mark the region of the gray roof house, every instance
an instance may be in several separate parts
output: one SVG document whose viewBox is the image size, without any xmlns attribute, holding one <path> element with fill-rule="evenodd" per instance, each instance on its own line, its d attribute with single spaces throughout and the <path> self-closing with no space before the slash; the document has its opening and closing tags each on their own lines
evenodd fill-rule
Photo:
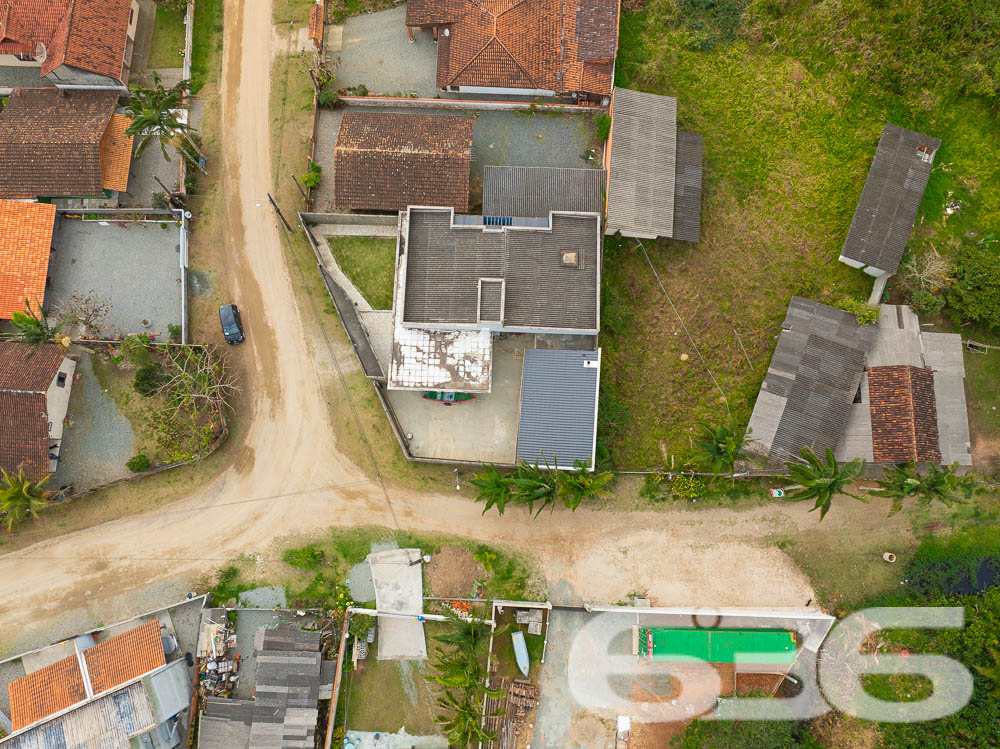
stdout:
<svg viewBox="0 0 1000 749">
<path fill-rule="evenodd" d="M 965 398 L 961 339 L 959 335 L 922 332 L 916 315 L 906 306 L 883 305 L 877 326 L 859 326 L 852 315 L 827 305 L 793 296 L 773 356 L 749 422 L 752 442 L 746 453 L 773 466 L 797 459 L 801 448 L 808 447 L 821 454 L 829 447 L 842 462 L 861 457 L 872 463 L 925 462 L 971 464 L 970 440 Z"/>
<path fill-rule="evenodd" d="M 483 179 L 483 215 L 494 217 L 528 217 L 547 218 L 552 211 L 584 212 L 602 214 L 606 173 L 601 169 L 510 166 L 485 165 Z"/>
<path fill-rule="evenodd" d="M 616 88 L 611 103 L 612 126 L 605 155 L 605 167 L 608 173 L 606 234 L 620 233 L 625 236 L 644 238 L 663 237 L 698 243 L 700 236 L 702 173 L 702 140 L 699 134 L 676 131 L 677 102 L 676 98 Z"/>
<path fill-rule="evenodd" d="M 895 273 L 901 260 L 932 170 L 935 154 L 942 144 L 939 139 L 887 123 L 883 130 L 839 260 L 874 276 Z"/>
<path fill-rule="evenodd" d="M 525 347 L 520 393 L 520 418 L 517 427 L 516 458 L 551 467 L 572 468 L 575 460 L 587 461 L 592 471 L 595 458 L 596 406 L 600 353 L 595 351 L 599 320 L 602 238 L 599 213 L 550 210 L 546 216 L 457 216 L 451 208 L 412 207 L 400 215 L 387 387 L 391 390 L 491 393 L 495 335 L 530 334 L 536 338 Z M 461 407 L 474 419 L 475 405 Z"/>
<path fill-rule="evenodd" d="M 315 742 L 322 661 L 320 633 L 278 628 L 262 629 L 261 646 L 256 658 L 255 696 L 253 700 L 234 700 L 208 697 L 202 715 L 199 736 L 199 749 L 311 749 Z"/>
</svg>

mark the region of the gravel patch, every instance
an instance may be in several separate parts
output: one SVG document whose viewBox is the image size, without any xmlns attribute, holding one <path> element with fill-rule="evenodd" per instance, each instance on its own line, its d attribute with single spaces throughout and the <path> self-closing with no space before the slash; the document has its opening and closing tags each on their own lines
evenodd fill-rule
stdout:
<svg viewBox="0 0 1000 749">
<path fill-rule="evenodd" d="M 134 454 L 135 434 L 129 421 L 123 416 L 110 396 L 104 392 L 93 371 L 91 355 L 85 354 L 80 357 L 76 371 L 79 379 L 73 384 L 58 466 L 50 482 L 52 489 L 72 485 L 77 490 L 98 486 L 132 475 L 124 464 Z"/>
<path fill-rule="evenodd" d="M 25 668 L 20 660 L 0 663 L 0 696 L 0 711 L 6 715 L 10 716 L 10 708 L 9 691 L 5 688 L 7 684 L 26 675 Z"/>
<path fill-rule="evenodd" d="M 349 573 L 348 583 L 350 594 L 353 600 L 360 602 L 367 602 L 375 600 L 375 590 L 370 565 L 366 560 L 352 567 Z"/>
<path fill-rule="evenodd" d="M 130 167 L 127 191 L 119 194 L 119 207 L 153 208 L 152 193 L 165 192 L 156 180 L 157 176 L 172 192 L 180 188 L 180 169 L 179 156 L 175 148 L 169 144 L 166 148 L 169 160 L 164 158 L 158 142 L 150 143 L 139 158 L 135 156 L 135 151 L 138 147 L 138 139 L 134 143 L 133 157 Z"/>
<path fill-rule="evenodd" d="M 312 210 L 316 212 L 333 212 L 335 207 L 334 178 L 334 151 L 336 140 L 344 109 L 333 110 L 319 109 L 315 124 L 315 146 L 314 161 L 323 168 L 322 177 L 320 183 L 312 192 L 313 205 Z"/>
<path fill-rule="evenodd" d="M 356 16 L 346 20 L 343 27 L 341 51 L 332 55 L 338 89 L 349 88 L 364 84 L 371 94 L 401 95 L 406 96 L 413 94 L 430 99 L 439 94 L 436 83 L 437 45 L 433 40 L 431 31 L 414 31 L 414 43 L 409 41 L 405 24 L 406 4 L 388 10 Z"/>
<path fill-rule="evenodd" d="M 240 605 L 250 608 L 259 608 L 264 609 L 283 608 L 287 607 L 285 587 L 261 587 L 240 594 L 239 598 Z"/>
</svg>

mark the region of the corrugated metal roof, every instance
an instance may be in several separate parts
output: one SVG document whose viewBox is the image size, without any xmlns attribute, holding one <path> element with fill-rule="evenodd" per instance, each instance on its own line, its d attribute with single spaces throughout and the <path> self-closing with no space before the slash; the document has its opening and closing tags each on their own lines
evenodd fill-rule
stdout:
<svg viewBox="0 0 1000 749">
<path fill-rule="evenodd" d="M 942 145 L 939 139 L 886 123 L 881 136 L 854 217 L 843 247 L 841 256 L 892 274 L 897 270 L 916 217 L 933 165 L 933 154 Z"/>
<path fill-rule="evenodd" d="M 600 351 L 530 349 L 525 351 L 516 455 L 519 459 L 531 464 L 548 465 L 553 468 L 572 468 L 575 460 L 586 461 L 593 469 L 594 461 L 600 364 Z"/>
<path fill-rule="evenodd" d="M 697 243 L 700 238 L 700 225 L 702 182 L 703 169 L 702 164 L 703 144 L 701 134 L 679 131 L 677 138 L 673 231 L 673 239 Z"/>
<path fill-rule="evenodd" d="M 486 165 L 484 169 L 483 184 L 483 215 L 503 217 L 538 217 L 547 218 L 551 211 L 563 211 L 603 213 L 603 194 L 606 173 L 602 169 L 498 166 Z"/>
<path fill-rule="evenodd" d="M 677 105 L 675 98 L 617 88 L 614 92 L 612 113 L 613 123 L 610 143 L 610 173 L 607 212 L 607 233 L 612 234 L 619 231 L 628 236 L 653 237 L 671 237 L 673 233 L 677 139 L 676 121 Z"/>
<path fill-rule="evenodd" d="M 796 297 L 792 297 L 779 340 L 749 424 L 754 443 L 750 450 L 775 463 L 796 459 L 802 447 L 809 447 L 821 454 L 827 447 L 835 448 L 847 424 L 875 333 L 874 328 L 859 326 L 853 315 L 830 306 Z"/>
<path fill-rule="evenodd" d="M 600 220 L 596 214 L 553 214 L 550 228 L 514 226 L 453 225 L 451 210 L 411 207 L 408 213 L 408 228 L 405 243 L 405 295 L 402 320 L 403 324 L 479 325 L 480 279 L 504 279 L 503 329 L 511 330 L 539 330 L 596 331 L 598 327 L 599 280 L 601 251 Z M 577 251 L 578 263 L 573 266 L 563 264 L 562 251 Z"/>
</svg>

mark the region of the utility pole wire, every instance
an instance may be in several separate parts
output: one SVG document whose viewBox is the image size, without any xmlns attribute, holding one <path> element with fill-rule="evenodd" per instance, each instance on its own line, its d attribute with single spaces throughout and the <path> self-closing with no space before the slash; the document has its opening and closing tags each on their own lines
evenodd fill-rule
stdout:
<svg viewBox="0 0 1000 749">
<path fill-rule="evenodd" d="M 731 420 L 731 414 L 727 398 L 709 366 L 702 355 L 698 347 L 688 329 L 683 319 L 680 315 L 671 299 L 640 240 L 636 237 L 635 242 L 640 248 L 648 265 L 667 300 L 672 310 L 680 323 L 691 344 L 715 386 L 718 390 L 727 413 Z"/>
</svg>

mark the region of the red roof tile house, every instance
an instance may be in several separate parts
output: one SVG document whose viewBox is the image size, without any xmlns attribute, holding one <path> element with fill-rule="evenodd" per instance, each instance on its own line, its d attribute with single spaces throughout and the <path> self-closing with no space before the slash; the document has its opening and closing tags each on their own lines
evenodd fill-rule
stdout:
<svg viewBox="0 0 1000 749">
<path fill-rule="evenodd" d="M 167 644 L 173 636 L 159 618 L 149 620 L 102 640 L 107 631 L 85 634 L 24 655 L 18 660 L 26 674 L 7 683 L 12 734 L 0 743 L 14 747 L 170 747 L 179 744 L 178 718 L 190 704 L 192 688 L 184 659 Z"/>
<path fill-rule="evenodd" d="M 360 211 L 397 212 L 413 205 L 452 207 L 458 213 L 467 213 L 469 204 L 473 121 L 472 117 L 423 114 L 404 114 L 348 110 L 343 113 L 334 152 L 335 205 L 339 208 Z"/>
<path fill-rule="evenodd" d="M 138 0 L 0 0 L 0 69 L 6 68 L 11 76 L 18 68 L 37 76 L 39 85 L 105 86 L 124 85 L 128 83 L 139 10 Z M 0 86 L 6 76 L 0 75 Z M 20 79 L 21 86 L 28 82 Z"/>
<path fill-rule="evenodd" d="M 25 311 L 26 301 L 35 309 L 43 304 L 56 212 L 56 205 L 18 201 L 0 200 L 0 320 L 9 320 L 15 311 Z"/>
<path fill-rule="evenodd" d="M 0 199 L 23 199 L 50 198 L 67 207 L 117 207 L 118 193 L 126 191 L 132 155 L 133 136 L 124 134 L 132 119 L 115 111 L 119 94 L 113 91 L 75 90 L 69 91 L 50 87 L 15 89 L 0 112 L 0 162 L 5 166 L 0 172 Z"/>
<path fill-rule="evenodd" d="M 12 474 L 22 469 L 29 479 L 38 480 L 55 470 L 60 449 L 76 363 L 54 344 L 47 344 L 36 350 L 27 344 L 4 340 L 0 345 L 0 467 Z"/>
<path fill-rule="evenodd" d="M 608 105 L 611 93 L 618 36 L 619 0 L 410 0 L 407 5 L 406 24 L 412 37 L 412 28 L 432 28 L 438 42 L 437 65 L 437 86 L 443 90 L 471 93 L 531 96 L 570 96 L 580 101 Z"/>
</svg>

